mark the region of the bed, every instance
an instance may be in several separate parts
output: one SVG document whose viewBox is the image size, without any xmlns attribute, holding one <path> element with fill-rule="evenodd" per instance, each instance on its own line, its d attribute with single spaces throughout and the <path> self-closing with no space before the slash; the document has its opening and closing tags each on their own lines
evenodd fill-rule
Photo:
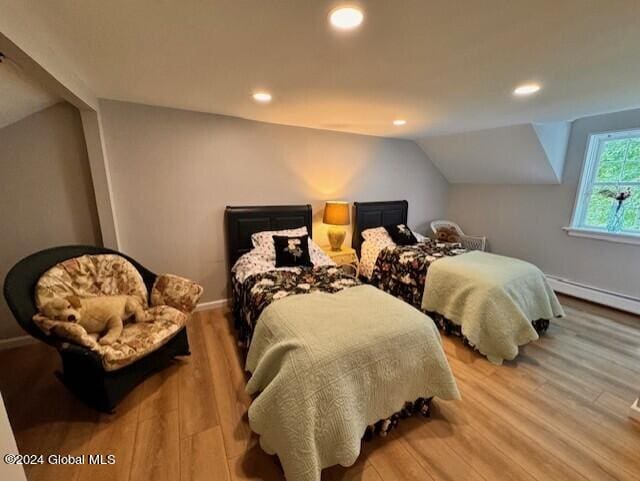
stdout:
<svg viewBox="0 0 640 481">
<path fill-rule="evenodd" d="M 288 481 L 319 481 L 321 470 L 332 465 L 351 466 L 359 455 L 362 438 L 388 432 L 400 419 L 419 412 L 427 415 L 431 398 L 458 399 L 459 393 L 442 348 L 437 328 L 429 318 L 396 298 L 365 284 L 316 253 L 317 266 L 276 268 L 263 259 L 276 242 L 271 231 L 286 232 L 289 239 L 298 239 L 300 228 L 310 237 L 312 233 L 311 207 L 307 205 L 288 206 L 227 207 L 225 214 L 228 256 L 233 294 L 233 314 L 238 340 L 246 350 L 246 369 L 251 375 L 246 389 L 254 398 L 248 414 L 251 429 L 260 435 L 260 445 L 268 454 L 277 454 Z M 262 242 L 270 237 L 271 241 L 264 250 Z"/>
<path fill-rule="evenodd" d="M 492 362 L 499 364 L 505 359 L 514 359 L 517 355 L 519 346 L 535 340 L 548 328 L 550 318 L 564 315 L 562 308 L 543 275 L 534 265 L 516 259 L 485 253 L 466 251 L 460 244 L 442 243 L 415 233 L 418 243 L 411 245 L 396 245 L 386 234 L 384 226 L 408 224 L 408 201 L 402 200 L 381 202 L 354 202 L 354 228 L 352 244 L 360 260 L 359 276 L 366 282 L 405 301 L 428 314 L 445 333 L 461 337 L 464 343 L 478 350 Z"/>
</svg>

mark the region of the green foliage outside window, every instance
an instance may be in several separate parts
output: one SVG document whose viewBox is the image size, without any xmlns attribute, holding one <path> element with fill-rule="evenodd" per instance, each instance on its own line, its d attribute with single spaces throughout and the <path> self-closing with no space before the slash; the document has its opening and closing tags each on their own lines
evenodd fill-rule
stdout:
<svg viewBox="0 0 640 481">
<path fill-rule="evenodd" d="M 595 175 L 589 189 L 586 193 L 586 208 L 583 223 L 584 227 L 602 229 L 606 229 L 609 224 L 611 217 L 621 203 L 606 195 L 606 191 L 621 192 L 628 190 L 631 192 L 631 196 L 624 201 L 619 211 L 622 217 L 620 230 L 635 233 L 640 233 L 640 137 L 634 137 L 603 141 L 596 166 Z"/>
</svg>

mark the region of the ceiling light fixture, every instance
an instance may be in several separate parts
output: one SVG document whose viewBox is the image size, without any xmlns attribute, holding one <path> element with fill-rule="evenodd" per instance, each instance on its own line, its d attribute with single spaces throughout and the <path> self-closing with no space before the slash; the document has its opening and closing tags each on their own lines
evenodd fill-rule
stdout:
<svg viewBox="0 0 640 481">
<path fill-rule="evenodd" d="M 541 86 L 536 83 L 532 83 L 528 84 L 524 84 L 516 87 L 513 93 L 516 96 L 526 96 L 534 94 L 541 90 Z"/>
<path fill-rule="evenodd" d="M 342 6 L 334 9 L 330 12 L 329 17 L 330 22 L 333 27 L 340 30 L 351 30 L 358 27 L 363 22 L 364 16 L 363 12 L 359 8 L 351 6 Z"/>
<path fill-rule="evenodd" d="M 402 126 L 406 124 L 407 122 L 406 120 L 402 119 L 395 119 L 397 120 L 393 120 L 393 125 L 398 126 Z"/>
<path fill-rule="evenodd" d="M 272 99 L 272 97 L 270 93 L 266 92 L 256 92 L 252 94 L 254 101 L 261 103 L 269 103 Z"/>
</svg>

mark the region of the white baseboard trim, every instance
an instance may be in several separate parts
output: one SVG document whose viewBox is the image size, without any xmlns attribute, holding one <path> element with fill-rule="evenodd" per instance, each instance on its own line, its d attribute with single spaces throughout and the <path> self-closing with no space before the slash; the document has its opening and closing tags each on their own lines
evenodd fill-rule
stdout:
<svg viewBox="0 0 640 481">
<path fill-rule="evenodd" d="M 0 351 L 13 348 L 31 344 L 32 344 L 38 341 L 30 335 L 26 335 L 24 336 L 17 336 L 12 338 L 4 339 L 0 340 Z"/>
<path fill-rule="evenodd" d="M 230 302 L 230 299 L 220 299 L 218 300 L 199 303 L 194 311 L 203 311 L 227 306 Z"/>
<path fill-rule="evenodd" d="M 640 399 L 639 397 L 630 408 L 629 415 L 629 417 L 639 422 L 640 422 Z"/>
<path fill-rule="evenodd" d="M 555 291 L 575 297 L 624 311 L 640 315 L 640 299 L 591 286 L 586 285 L 554 276 L 546 275 L 550 285 Z"/>
</svg>

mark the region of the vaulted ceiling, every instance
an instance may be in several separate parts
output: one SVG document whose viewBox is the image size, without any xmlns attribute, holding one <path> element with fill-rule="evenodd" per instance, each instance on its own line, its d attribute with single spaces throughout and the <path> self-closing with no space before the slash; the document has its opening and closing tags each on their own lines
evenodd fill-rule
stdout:
<svg viewBox="0 0 640 481">
<path fill-rule="evenodd" d="M 337 2 L 316 0 L 132 0 L 23 0 L 25 7 L 45 25 L 57 55 L 64 56 L 77 74 L 100 97 L 224 114 L 271 122 L 376 135 L 422 139 L 430 136 L 536 122 L 567 120 L 591 114 L 640 106 L 638 46 L 640 42 L 640 0 L 517 0 L 494 2 L 474 0 L 359 0 L 366 16 L 361 27 L 352 33 L 336 32 L 328 26 L 327 15 Z M 510 94 L 517 84 L 535 79 L 544 89 L 534 97 L 518 100 Z M 270 105 L 257 105 L 249 95 L 256 89 L 267 89 L 274 95 Z M 408 120 L 406 126 L 396 127 L 390 122 L 399 117 Z"/>
</svg>

